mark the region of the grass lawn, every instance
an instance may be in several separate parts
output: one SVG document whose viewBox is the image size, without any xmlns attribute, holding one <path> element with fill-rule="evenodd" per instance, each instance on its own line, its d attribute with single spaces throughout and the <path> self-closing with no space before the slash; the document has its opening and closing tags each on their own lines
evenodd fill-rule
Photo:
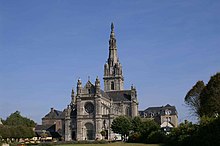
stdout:
<svg viewBox="0 0 220 146">
<path fill-rule="evenodd" d="M 162 146 L 158 144 L 145 144 L 133 143 L 129 143 L 115 142 L 117 143 L 102 144 L 68 144 L 58 145 L 61 146 L 97 146 L 95 145 L 104 146 Z"/>
</svg>

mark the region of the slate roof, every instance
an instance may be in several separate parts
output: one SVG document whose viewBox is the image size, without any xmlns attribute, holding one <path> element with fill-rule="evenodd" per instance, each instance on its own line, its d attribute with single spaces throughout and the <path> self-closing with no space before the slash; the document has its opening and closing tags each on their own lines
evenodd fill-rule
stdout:
<svg viewBox="0 0 220 146">
<path fill-rule="evenodd" d="M 131 90 L 121 90 L 117 91 L 109 91 L 105 93 L 108 94 L 109 97 L 114 101 L 131 101 Z"/>
<path fill-rule="evenodd" d="M 108 99 L 110 99 L 109 95 L 105 92 L 102 90 L 100 90 L 100 92 L 103 98 L 104 97 Z"/>
<path fill-rule="evenodd" d="M 44 118 L 49 119 L 63 119 L 65 116 L 64 112 L 57 110 L 53 109 L 52 107 L 51 110 L 48 114 L 44 116 Z"/>
<path fill-rule="evenodd" d="M 35 131 L 44 131 L 42 130 L 51 131 L 55 131 L 55 125 L 54 124 L 52 125 L 36 125 L 35 127 Z"/>
<path fill-rule="evenodd" d="M 142 116 L 144 116 L 145 112 L 147 115 L 147 117 L 151 115 L 149 114 L 154 114 L 154 116 L 161 115 L 159 116 L 164 115 L 165 115 L 165 111 L 168 110 L 169 110 L 172 112 L 168 115 L 177 115 L 177 111 L 175 106 L 172 106 L 168 104 L 167 105 L 159 107 L 150 107 L 146 109 L 143 111 L 139 111 L 139 114 Z"/>
</svg>

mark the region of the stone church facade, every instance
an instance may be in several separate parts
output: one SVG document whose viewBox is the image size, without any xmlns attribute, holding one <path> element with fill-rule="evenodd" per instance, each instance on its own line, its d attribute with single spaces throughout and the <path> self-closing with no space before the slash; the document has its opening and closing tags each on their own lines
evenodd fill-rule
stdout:
<svg viewBox="0 0 220 146">
<path fill-rule="evenodd" d="M 94 84 L 89 81 L 83 87 L 82 83 L 80 79 L 78 80 L 77 85 L 76 94 L 72 89 L 72 99 L 71 104 L 67 106 L 65 117 L 65 141 L 76 140 L 89 140 L 100 139 L 102 138 L 101 131 L 105 131 L 106 133 L 105 139 L 113 139 L 115 135 L 111 129 L 111 124 L 114 118 L 120 115 L 125 115 L 133 117 L 138 115 L 138 110 L 137 91 L 132 85 L 130 90 L 123 90 L 124 83 L 124 79 L 122 71 L 122 66 L 120 62 L 118 57 L 117 52 L 116 40 L 114 32 L 114 26 L 112 23 L 111 27 L 111 31 L 109 43 L 109 56 L 107 62 L 104 66 L 104 78 L 103 76 L 104 84 L 104 92 L 100 86 L 100 81 L 97 76 L 96 80 Z"/>
<path fill-rule="evenodd" d="M 138 106 L 137 93 L 136 89 L 132 85 L 129 90 L 124 90 L 124 79 L 122 71 L 122 66 L 120 62 L 118 57 L 117 52 L 116 40 L 114 32 L 114 26 L 115 25 L 111 24 L 111 30 L 109 42 L 109 55 L 107 61 L 104 66 L 104 90 L 101 89 L 100 84 L 100 80 L 97 76 L 94 85 L 89 79 L 83 87 L 82 81 L 79 79 L 77 82 L 77 88 L 75 93 L 73 88 L 71 95 L 71 102 L 67 107 L 62 113 L 56 112 L 56 115 L 53 110 L 42 119 L 42 123 L 47 123 L 51 120 L 61 120 L 62 121 L 60 130 L 60 134 L 64 137 L 65 141 L 78 140 L 89 140 L 102 139 L 101 131 L 105 131 L 106 134 L 104 138 L 109 140 L 114 139 L 115 135 L 111 129 L 111 124 L 114 118 L 121 115 L 126 115 L 130 117 L 134 117 L 138 115 Z"/>
</svg>

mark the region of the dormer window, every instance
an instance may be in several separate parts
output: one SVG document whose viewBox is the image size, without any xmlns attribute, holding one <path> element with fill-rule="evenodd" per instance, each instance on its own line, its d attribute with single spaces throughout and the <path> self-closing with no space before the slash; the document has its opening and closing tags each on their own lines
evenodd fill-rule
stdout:
<svg viewBox="0 0 220 146">
<path fill-rule="evenodd" d="M 88 89 L 88 94 L 91 94 L 91 89 Z"/>
<path fill-rule="evenodd" d="M 151 112 L 150 115 L 152 119 L 154 117 L 154 113 Z"/>
<path fill-rule="evenodd" d="M 147 113 L 144 113 L 144 118 L 147 117 Z"/>
<path fill-rule="evenodd" d="M 170 115 L 171 114 L 171 110 L 165 110 L 165 115 Z"/>
</svg>

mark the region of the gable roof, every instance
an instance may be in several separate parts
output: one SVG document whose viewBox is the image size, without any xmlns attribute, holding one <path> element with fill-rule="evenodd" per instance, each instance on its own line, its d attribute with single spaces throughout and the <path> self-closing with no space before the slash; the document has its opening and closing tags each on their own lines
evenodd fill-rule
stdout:
<svg viewBox="0 0 220 146">
<path fill-rule="evenodd" d="M 95 87 L 91 82 L 89 79 L 83 88 L 85 88 L 83 89 L 90 87 L 96 88 Z"/>
<path fill-rule="evenodd" d="M 92 84 L 91 81 L 88 80 L 84 87 L 82 89 L 82 94 L 88 94 L 88 90 L 88 88 L 90 93 L 89 94 L 91 94 L 91 93 L 94 94 L 95 92 L 95 85 Z"/>
<path fill-rule="evenodd" d="M 131 101 L 131 90 L 119 90 L 115 91 L 109 91 L 105 93 L 108 94 L 109 97 L 114 101 Z"/>
<path fill-rule="evenodd" d="M 62 111 L 56 110 L 53 108 L 51 108 L 51 111 L 42 118 L 45 119 L 45 118 L 48 119 L 63 119 L 64 117 L 64 115 Z"/>
</svg>

